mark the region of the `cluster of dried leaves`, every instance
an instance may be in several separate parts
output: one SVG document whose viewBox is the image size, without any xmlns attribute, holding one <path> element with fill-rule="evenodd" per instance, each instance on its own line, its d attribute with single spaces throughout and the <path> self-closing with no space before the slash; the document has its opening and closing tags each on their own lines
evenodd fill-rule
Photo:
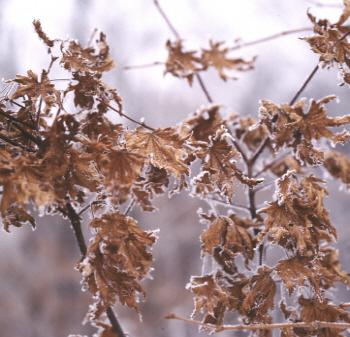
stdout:
<svg viewBox="0 0 350 337">
<path fill-rule="evenodd" d="M 171 193 L 188 189 L 191 163 L 200 161 L 200 172 L 190 180 L 193 194 L 212 205 L 222 203 L 234 207 L 234 185 L 241 184 L 247 189 L 249 218 L 232 213 L 222 214 L 213 206 L 208 213 L 200 212 L 201 219 L 208 227 L 201 236 L 203 258 L 213 257 L 216 268 L 200 276 L 193 277 L 188 285 L 196 297 L 193 315 L 204 314 L 203 323 L 211 324 L 210 332 L 221 331 L 227 311 L 238 313 L 246 325 L 272 323 L 271 311 L 276 307 L 276 289 L 281 286 L 290 296 L 278 304 L 288 323 L 323 321 L 350 323 L 345 304 L 334 304 L 327 294 L 336 282 L 350 283 L 347 273 L 341 270 L 338 251 L 331 246 L 337 235 L 323 203 L 328 191 L 323 180 L 314 176 L 311 170 L 315 167 L 323 168 L 348 187 L 350 183 L 350 160 L 338 151 L 324 151 L 316 146 L 323 139 L 331 141 L 333 145 L 345 143 L 350 134 L 346 131 L 335 133 L 331 128 L 350 124 L 350 115 L 332 118 L 327 116 L 325 105 L 336 97 L 329 96 L 317 101 L 311 100 L 308 109 L 302 99 L 294 105 L 262 101 L 259 119 L 235 115 L 224 117 L 218 105 L 212 105 L 196 112 L 177 126 L 155 129 L 142 123 L 132 131 L 107 119 L 106 112 L 112 109 L 125 118 L 119 94 L 102 81 L 102 74 L 115 67 L 104 33 L 85 49 L 76 41 L 50 40 L 42 29 L 39 21 L 34 21 L 35 30 L 51 52 L 56 45 L 60 56 L 53 57 L 49 68 L 39 76 L 31 71 L 6 82 L 9 89 L 1 99 L 0 112 L 0 180 L 2 191 L 0 210 L 6 232 L 13 226 L 19 227 L 28 222 L 35 228 L 35 220 L 28 210 L 28 205 L 50 214 L 60 213 L 69 218 L 77 234 L 82 214 L 88 202 L 93 218 L 89 225 L 94 235 L 87 249 L 80 241 L 82 257 L 77 266 L 84 278 L 84 287 L 92 292 L 95 300 L 86 318 L 100 328 L 100 337 L 116 336 L 116 332 L 102 320 L 105 311 L 118 302 L 139 311 L 138 300 L 147 294 L 139 282 L 149 275 L 153 258 L 149 250 L 156 240 L 156 231 L 144 231 L 128 213 L 134 204 L 146 211 L 153 211 L 152 199 L 169 189 L 171 175 L 176 183 Z M 252 61 L 228 58 L 229 48 L 223 48 L 221 43 L 210 42 L 210 48 L 199 53 L 183 51 L 182 41 L 166 43 L 169 54 L 165 72 L 187 79 L 190 84 L 199 72 L 214 66 L 223 80 L 231 78 L 225 71 L 252 69 Z M 343 65 L 349 66 L 349 44 L 346 37 L 349 28 L 343 25 L 350 14 L 350 1 L 345 1 L 346 8 L 338 22 L 332 26 L 327 20 L 317 20 L 310 14 L 317 35 L 305 39 L 321 57 L 320 62 L 328 67 L 337 62 L 347 84 L 349 75 Z M 341 336 L 342 328 L 290 328 L 282 328 L 282 336 Z M 57 60 L 71 78 L 65 90 L 57 90 L 49 77 L 51 66 Z M 263 265 L 263 244 L 279 245 L 287 256 L 272 267 Z M 276 190 L 265 208 L 256 210 L 255 195 L 272 181 L 276 181 Z M 271 336 L 271 330 L 261 329 L 252 332 L 252 336 Z M 263 161 L 260 155 L 268 152 L 270 159 Z M 70 99 L 74 101 L 75 109 L 67 108 Z M 239 255 L 245 264 L 236 263 Z"/>
</svg>

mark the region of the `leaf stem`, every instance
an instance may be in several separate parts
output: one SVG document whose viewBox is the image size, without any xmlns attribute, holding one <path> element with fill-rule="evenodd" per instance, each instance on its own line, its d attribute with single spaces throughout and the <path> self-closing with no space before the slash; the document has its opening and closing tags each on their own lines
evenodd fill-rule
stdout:
<svg viewBox="0 0 350 337">
<path fill-rule="evenodd" d="M 139 122 L 126 115 L 119 110 L 116 109 L 107 103 L 106 103 L 102 100 L 100 98 L 96 98 L 96 100 L 97 100 L 108 107 L 114 111 L 116 111 L 120 116 L 124 117 L 133 122 L 141 126 L 150 130 L 155 131 L 155 129 L 149 126 L 144 123 Z"/>
</svg>

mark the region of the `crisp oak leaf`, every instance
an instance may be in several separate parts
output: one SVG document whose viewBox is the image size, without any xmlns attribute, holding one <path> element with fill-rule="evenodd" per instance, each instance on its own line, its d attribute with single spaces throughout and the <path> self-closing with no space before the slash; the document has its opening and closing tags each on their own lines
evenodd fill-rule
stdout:
<svg viewBox="0 0 350 337">
<path fill-rule="evenodd" d="M 244 316 L 243 321 L 246 324 L 269 323 L 271 318 L 268 313 L 269 309 L 273 309 L 274 305 L 274 300 L 276 289 L 276 285 L 273 279 L 270 274 L 274 270 L 265 266 L 258 269 L 258 274 L 255 274 L 250 280 L 249 284 L 247 284 L 243 290 L 246 296 L 242 304 L 241 311 L 242 315 Z"/>
<path fill-rule="evenodd" d="M 166 62 L 166 69 L 163 74 L 170 73 L 176 77 L 180 77 L 187 78 L 189 84 L 192 85 L 193 81 L 193 76 L 200 71 L 206 69 L 202 62 L 201 58 L 195 56 L 196 51 L 183 52 L 182 40 L 177 40 L 172 43 L 169 39 L 166 44 L 166 49 L 167 47 L 169 53 L 168 58 Z"/>
<path fill-rule="evenodd" d="M 325 322 L 339 322 L 343 320 L 343 316 L 347 317 L 348 311 L 327 303 L 331 301 L 327 298 L 323 298 L 322 301 L 316 296 L 308 299 L 301 296 L 298 300 L 299 304 L 300 320 L 307 323 L 310 323 L 318 321 Z M 318 328 L 310 330 L 308 336 L 328 336 L 330 337 L 343 336 L 338 333 L 346 330 L 345 328 Z M 305 332 L 298 329 L 294 329 L 298 336 L 305 336 L 305 334 L 299 335 L 299 330 L 301 333 Z"/>
<path fill-rule="evenodd" d="M 99 168 L 105 177 L 105 182 L 106 186 L 115 186 L 122 185 L 125 187 L 130 187 L 134 183 L 135 183 L 141 174 L 141 171 L 144 165 L 146 157 L 139 154 L 130 152 L 125 149 L 114 146 L 108 149 L 105 149 L 104 153 L 100 154 L 97 158 L 97 163 Z"/>
<path fill-rule="evenodd" d="M 157 167 L 166 169 L 168 172 L 172 173 L 179 182 L 178 190 L 180 190 L 184 187 L 188 187 L 184 177 L 189 175 L 189 170 L 188 166 L 184 164 L 182 158 L 185 153 L 184 144 L 189 136 L 183 138 L 176 134 L 173 128 L 158 129 L 153 131 L 146 131 L 141 127 L 136 130 L 127 132 L 124 137 L 126 142 L 126 147 L 128 150 L 143 156 L 147 156 L 152 164 Z"/>
<path fill-rule="evenodd" d="M 214 310 L 220 302 L 227 306 L 229 305 L 229 295 L 225 292 L 224 288 L 221 287 L 216 283 L 213 275 L 206 275 L 201 277 L 191 277 L 191 282 L 185 287 L 191 290 L 195 295 L 195 308 L 191 316 L 192 318 L 200 312 L 214 316 L 215 316 Z"/>
<path fill-rule="evenodd" d="M 109 47 L 106 41 L 106 35 L 102 32 L 100 32 L 100 37 L 96 41 L 96 47 L 88 47 L 84 49 L 83 48 L 78 41 L 70 41 L 67 48 L 64 44 L 68 41 L 62 41 L 61 46 L 61 50 L 62 56 L 60 62 L 64 68 L 70 71 L 74 68 L 79 72 L 83 74 L 94 72 L 95 73 L 99 73 L 106 72 L 116 67 L 113 59 L 109 52 Z"/>
<path fill-rule="evenodd" d="M 228 79 L 237 79 L 233 77 L 226 74 L 225 69 L 233 71 L 245 71 L 253 69 L 253 65 L 255 58 L 249 61 L 246 61 L 241 58 L 229 58 L 227 54 L 230 52 L 230 48 L 222 48 L 223 42 L 219 42 L 215 43 L 211 40 L 209 41 L 210 49 L 202 49 L 202 59 L 204 64 L 208 64 L 208 66 L 213 66 L 218 72 L 221 78 L 225 81 Z"/>
<path fill-rule="evenodd" d="M 223 126 L 225 122 L 222 118 L 219 112 L 220 106 L 218 105 L 212 105 L 212 106 L 201 109 L 192 114 L 189 118 L 184 120 L 178 127 L 180 129 L 179 133 L 184 136 L 192 135 L 191 136 L 190 140 L 195 141 L 199 141 L 208 142 L 210 137 L 216 134 L 217 130 L 218 130 Z"/>
<path fill-rule="evenodd" d="M 340 179 L 349 189 L 350 185 L 350 161 L 348 157 L 346 155 L 336 151 L 327 151 L 325 154 L 324 166 L 333 177 L 336 178 Z"/>
<path fill-rule="evenodd" d="M 327 127 L 338 127 L 350 123 L 350 115 L 346 115 L 342 117 L 329 118 L 324 104 L 336 99 L 336 96 L 328 96 L 317 101 L 311 100 L 309 108 L 307 113 L 304 113 L 301 106 L 303 101 L 299 102 L 300 107 L 292 107 L 287 104 L 283 104 L 282 108 L 290 117 L 293 121 L 287 124 L 287 127 L 296 127 L 302 133 L 303 139 L 310 143 L 313 138 L 317 140 L 323 137 L 327 138 L 335 144 L 340 143 L 345 144 L 346 140 L 350 135 L 347 131 L 335 134 L 330 131 Z"/>
<path fill-rule="evenodd" d="M 33 229 L 35 229 L 36 225 L 35 218 L 33 217 L 24 210 L 21 208 L 17 206 L 10 206 L 10 207 L 6 209 L 5 214 L 7 215 L 3 218 L 2 222 L 3 224 L 3 228 L 6 232 L 10 233 L 9 226 L 21 227 L 24 224 L 28 222 L 30 223 Z"/>
<path fill-rule="evenodd" d="M 155 232 L 144 232 L 131 217 L 117 213 L 105 213 L 99 218 L 95 218 L 89 225 L 97 231 L 95 238 L 91 241 L 85 259 L 78 264 L 78 268 L 84 276 L 84 287 L 91 290 L 97 301 L 91 308 L 88 314 L 88 319 L 94 321 L 99 318 L 104 311 L 110 306 L 116 303 L 118 299 L 121 304 L 129 306 L 139 312 L 138 301 L 138 295 L 141 294 L 145 297 L 147 292 L 137 281 L 149 276 L 150 266 L 153 259 L 152 255 L 146 249 L 153 245 L 156 239 Z"/>
<path fill-rule="evenodd" d="M 45 113 L 49 112 L 53 106 L 57 105 L 61 105 L 60 98 L 60 92 L 54 88 L 54 86 L 49 80 L 47 72 L 43 70 L 41 75 L 41 79 L 39 82 L 37 74 L 36 74 L 30 70 L 26 72 L 28 76 L 16 75 L 15 79 L 4 82 L 6 83 L 10 83 L 14 82 L 19 84 L 18 89 L 12 94 L 11 99 L 13 100 L 20 97 L 28 96 L 29 99 L 35 102 L 39 100 L 39 95 L 45 103 Z"/>
<path fill-rule="evenodd" d="M 255 244 L 252 234 L 247 229 L 242 226 L 238 225 L 238 221 L 234 222 L 231 218 L 224 217 L 213 218 L 208 229 L 200 237 L 203 243 L 202 248 L 202 258 L 207 253 L 212 255 L 214 248 L 218 247 L 223 248 L 219 255 L 226 254 L 234 258 L 239 252 L 244 256 L 246 265 L 248 264 L 249 260 L 253 260 Z"/>
<path fill-rule="evenodd" d="M 318 284 L 316 280 L 316 271 L 312 268 L 314 264 L 313 258 L 296 255 L 294 257 L 284 260 L 280 260 L 274 268 L 276 272 L 280 277 L 287 289 L 290 297 L 297 286 L 299 287 L 304 286 L 306 281 L 308 281 L 311 287 L 317 295 L 321 296 L 320 289 Z"/>
<path fill-rule="evenodd" d="M 89 224 L 93 228 L 98 228 L 98 233 L 94 240 L 95 244 L 99 243 L 103 252 L 104 250 L 114 263 L 114 267 L 121 272 L 125 272 L 139 279 L 149 276 L 150 265 L 153 259 L 152 255 L 147 251 L 147 247 L 151 247 L 156 241 L 156 231 L 150 232 L 145 232 L 137 225 L 136 221 L 129 216 L 117 213 L 103 214 L 101 218 L 96 218 Z"/>
<path fill-rule="evenodd" d="M 222 128 L 216 131 L 215 137 L 211 138 L 209 143 L 203 143 L 197 142 L 199 149 L 195 151 L 195 155 L 202 161 L 202 169 L 204 172 L 208 172 L 213 185 L 217 187 L 220 193 L 226 196 L 230 201 L 233 196 L 233 189 L 232 185 L 236 184 L 236 179 L 247 185 L 251 188 L 264 181 L 263 179 L 254 179 L 246 177 L 237 167 L 236 162 L 233 158 L 241 158 L 241 154 L 228 143 L 226 139 L 231 137 L 223 126 Z"/>
</svg>

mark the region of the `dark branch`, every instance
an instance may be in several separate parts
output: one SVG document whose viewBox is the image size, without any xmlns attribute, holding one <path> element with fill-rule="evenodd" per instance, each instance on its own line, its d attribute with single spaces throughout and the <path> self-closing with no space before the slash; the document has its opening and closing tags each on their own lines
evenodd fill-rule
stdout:
<svg viewBox="0 0 350 337">
<path fill-rule="evenodd" d="M 12 140 L 6 136 L 1 134 L 0 135 L 0 139 L 1 139 L 10 144 L 14 146 L 19 147 L 28 152 L 36 153 L 37 151 L 37 150 L 29 148 L 23 145 Z"/>
<path fill-rule="evenodd" d="M 70 202 L 68 202 L 67 204 L 66 202 L 67 214 L 69 219 L 72 225 L 76 238 L 82 258 L 84 258 L 86 254 L 87 250 L 87 249 L 82 231 L 81 226 L 81 219 L 74 208 Z"/>
<path fill-rule="evenodd" d="M 28 127 L 34 130 L 35 130 L 35 128 L 32 124 L 22 121 L 15 117 L 14 117 L 11 115 L 1 110 L 0 111 L 0 115 L 2 115 L 7 118 L 18 123 Z"/>
<path fill-rule="evenodd" d="M 125 335 L 122 328 L 121 327 L 114 313 L 112 308 L 110 307 L 108 307 L 106 313 L 107 311 L 107 315 L 114 329 L 117 334 L 118 337 L 125 337 Z"/>
<path fill-rule="evenodd" d="M 34 136 L 29 132 L 22 127 L 17 123 L 13 123 L 13 125 L 17 128 L 27 137 L 37 145 L 40 145 L 41 141 L 41 139 Z"/>
</svg>

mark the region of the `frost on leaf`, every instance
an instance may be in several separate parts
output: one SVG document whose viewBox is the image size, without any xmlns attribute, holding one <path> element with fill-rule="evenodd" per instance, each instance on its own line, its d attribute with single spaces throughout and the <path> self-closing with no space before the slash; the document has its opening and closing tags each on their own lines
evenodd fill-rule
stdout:
<svg viewBox="0 0 350 337">
<path fill-rule="evenodd" d="M 111 325 L 110 325 L 99 321 L 95 323 L 92 325 L 94 325 L 100 329 L 97 331 L 98 335 L 98 337 L 118 337 L 118 336 L 114 329 Z M 97 336 L 96 334 L 95 336 Z"/>
<path fill-rule="evenodd" d="M 338 68 L 346 83 L 350 84 L 350 45 L 346 37 L 345 37 L 349 30 L 349 26 L 342 26 L 345 21 L 349 18 L 350 12 L 350 3 L 348 0 L 344 0 L 345 7 L 337 23 L 332 24 L 326 19 L 317 21 L 315 17 L 309 13 L 307 14 L 314 25 L 314 31 L 315 35 L 309 37 L 301 38 L 301 39 L 306 41 L 310 44 L 311 48 L 315 53 L 320 55 L 319 61 L 322 66 L 328 68 L 332 67 L 334 63 L 338 63 Z"/>
<path fill-rule="evenodd" d="M 187 119 L 182 122 L 180 126 L 180 134 L 186 136 L 191 135 L 190 141 L 199 141 L 208 142 L 210 137 L 216 134 L 216 133 L 221 127 L 225 122 L 222 118 L 219 112 L 220 106 L 218 105 L 214 105 L 208 108 L 204 108 L 196 112 Z"/>
<path fill-rule="evenodd" d="M 292 147 L 300 161 L 313 166 L 320 165 L 323 161 L 323 152 L 315 148 L 312 141 L 321 139 L 323 137 L 331 140 L 334 145 L 338 143 L 344 144 L 350 135 L 346 130 L 340 133 L 333 133 L 328 127 L 339 127 L 350 123 L 350 115 L 339 117 L 329 118 L 324 105 L 337 97 L 329 96 L 317 101 L 311 100 L 308 112 L 304 114 L 303 109 L 306 105 L 302 100 L 292 106 L 284 104 L 280 107 L 269 101 L 262 101 L 263 106 L 260 110 L 260 115 L 261 123 L 267 127 L 276 152 L 285 147 Z"/>
<path fill-rule="evenodd" d="M 215 254 L 217 260 L 229 259 L 232 261 L 237 254 L 241 253 L 245 259 L 246 266 L 254 257 L 255 241 L 251 233 L 245 227 L 240 225 L 239 219 L 235 217 L 235 223 L 231 218 L 225 217 L 219 217 L 217 218 L 213 215 L 209 216 L 202 215 L 206 220 L 206 222 L 210 222 L 210 226 L 201 236 L 201 241 L 203 242 L 202 249 L 202 258 L 206 253 L 211 255 Z M 243 218 L 241 223 L 244 223 Z"/>
<path fill-rule="evenodd" d="M 219 42 L 215 43 L 210 40 L 210 49 L 202 49 L 202 56 L 203 62 L 209 66 L 213 66 L 218 72 L 221 78 L 225 81 L 228 79 L 235 79 L 237 78 L 227 75 L 225 69 L 233 71 L 245 71 L 253 69 L 253 65 L 255 58 L 249 61 L 246 61 L 241 58 L 229 58 L 227 54 L 230 52 L 230 48 L 222 48 L 223 42 Z"/>
<path fill-rule="evenodd" d="M 243 290 L 246 296 L 242 304 L 241 312 L 244 317 L 242 321 L 246 324 L 253 324 L 262 323 L 267 324 L 271 322 L 271 318 L 268 312 L 274 307 L 274 300 L 276 289 L 276 285 L 270 274 L 271 274 L 272 270 L 267 267 L 260 267 L 258 270 L 258 274 L 254 275 L 246 286 Z M 264 334 L 260 336 L 265 336 Z M 262 332 L 265 330 L 261 330 Z"/>
<path fill-rule="evenodd" d="M 24 224 L 28 222 L 32 227 L 34 230 L 36 227 L 36 223 L 34 218 L 24 210 L 22 208 L 15 206 L 10 206 L 10 207 L 6 209 L 5 216 L 2 221 L 3 225 L 3 229 L 7 232 L 10 232 L 9 227 L 11 226 L 20 227 Z"/>
<path fill-rule="evenodd" d="M 166 169 L 168 172 L 172 173 L 179 182 L 179 190 L 187 186 L 185 179 L 185 176 L 189 176 L 189 169 L 187 165 L 185 165 L 182 158 L 185 154 L 184 145 L 188 137 L 181 138 L 178 134 L 176 134 L 172 128 L 158 129 L 154 131 L 146 131 L 142 128 L 138 128 L 137 130 L 126 133 L 125 137 L 127 149 L 140 155 L 148 157 L 150 162 L 155 166 Z"/>
<path fill-rule="evenodd" d="M 328 303 L 331 300 L 325 298 L 321 302 L 316 296 L 309 299 L 305 298 L 301 296 L 298 301 L 299 303 L 300 321 L 310 323 L 319 321 L 324 322 L 340 322 L 344 320 L 349 323 L 348 311 Z M 346 328 L 316 328 L 309 331 L 309 336 L 344 336 L 339 333 L 346 330 Z M 305 336 L 303 329 L 294 329 L 298 336 Z"/>
<path fill-rule="evenodd" d="M 202 277 L 191 277 L 191 283 L 187 286 L 195 295 L 195 307 L 194 311 L 191 316 L 194 317 L 197 313 L 202 312 L 214 316 L 214 309 L 220 302 L 228 306 L 229 305 L 228 298 L 228 294 L 220 286 L 216 284 L 213 275 L 207 275 Z"/>
<path fill-rule="evenodd" d="M 209 143 L 198 143 L 199 149 L 195 151 L 195 155 L 202 161 L 202 171 L 207 173 L 212 183 L 218 191 L 220 195 L 225 195 L 230 201 L 233 196 L 233 185 L 236 184 L 236 179 L 249 186 L 250 188 L 264 181 L 260 179 L 254 179 L 246 177 L 237 167 L 236 162 L 233 158 L 240 158 L 241 154 L 228 144 L 226 138 L 230 137 L 227 133 L 225 128 L 222 127 L 221 129 L 217 130 L 215 137 L 211 138 Z M 201 183 L 197 176 L 196 180 Z"/>
<path fill-rule="evenodd" d="M 325 167 L 332 176 L 339 179 L 349 188 L 350 184 L 350 162 L 349 158 L 345 155 L 339 152 L 335 151 L 327 151 L 325 154 L 325 158 L 324 165 Z"/>
<path fill-rule="evenodd" d="M 70 41 L 66 48 L 64 40 L 61 44 L 62 57 L 60 61 L 64 68 L 70 71 L 75 68 L 79 72 L 84 74 L 93 72 L 100 73 L 108 71 L 114 68 L 115 64 L 113 59 L 109 52 L 109 47 L 106 41 L 106 35 L 101 32 L 99 39 L 96 40 L 96 47 L 88 47 L 84 49 L 79 42 L 75 41 Z"/>
<path fill-rule="evenodd" d="M 54 88 L 54 86 L 50 81 L 45 70 L 43 70 L 41 76 L 41 80 L 39 81 L 37 74 L 36 74 L 30 70 L 27 73 L 28 76 L 16 75 L 16 78 L 5 82 L 6 83 L 14 82 L 19 84 L 18 88 L 11 97 L 12 101 L 17 98 L 26 96 L 35 103 L 39 100 L 40 96 L 46 105 L 44 110 L 47 114 L 55 105 L 60 105 L 60 92 Z"/>
<path fill-rule="evenodd" d="M 336 240 L 336 230 L 331 224 L 329 217 L 329 213 L 324 207 L 323 201 L 326 194 L 327 196 L 329 191 L 318 183 L 324 183 L 323 180 L 316 178 L 311 175 L 302 179 L 299 185 L 293 182 L 292 175 L 293 172 L 288 172 L 278 180 L 278 201 L 270 202 L 266 208 L 260 210 L 259 213 L 266 213 L 268 216 L 265 221 L 265 229 L 258 234 L 258 242 L 261 242 L 265 234 L 270 234 L 272 240 L 288 250 L 299 253 L 302 256 L 319 251 L 320 243 L 324 232 L 333 236 Z"/>
<path fill-rule="evenodd" d="M 234 126 L 235 130 L 235 134 L 236 138 L 243 141 L 251 152 L 256 151 L 261 144 L 266 138 L 268 134 L 267 128 L 263 125 L 259 124 L 255 119 L 251 117 L 246 117 L 238 116 L 233 119 L 234 124 L 238 124 Z"/>
<path fill-rule="evenodd" d="M 150 266 L 153 259 L 152 254 L 148 252 L 148 248 L 154 244 L 156 239 L 155 232 L 144 232 L 131 217 L 117 213 L 106 213 L 100 218 L 95 218 L 89 226 L 98 230 L 95 237 L 91 242 L 85 258 L 82 263 L 78 264 L 78 267 L 85 277 L 84 282 L 97 298 L 97 303 L 90 313 L 93 320 L 97 319 L 107 307 L 114 304 L 118 299 L 121 304 L 134 308 L 138 311 L 138 294 L 146 295 L 145 291 L 137 281 L 149 276 Z"/>
<path fill-rule="evenodd" d="M 292 258 L 284 260 L 280 260 L 274 269 L 280 277 L 284 283 L 289 293 L 289 296 L 291 296 L 297 285 L 299 287 L 304 286 L 307 280 L 311 287 L 320 297 L 320 288 L 315 279 L 316 275 L 317 275 L 313 269 L 314 262 L 313 258 L 307 257 L 302 257 L 297 255 Z"/>
</svg>

